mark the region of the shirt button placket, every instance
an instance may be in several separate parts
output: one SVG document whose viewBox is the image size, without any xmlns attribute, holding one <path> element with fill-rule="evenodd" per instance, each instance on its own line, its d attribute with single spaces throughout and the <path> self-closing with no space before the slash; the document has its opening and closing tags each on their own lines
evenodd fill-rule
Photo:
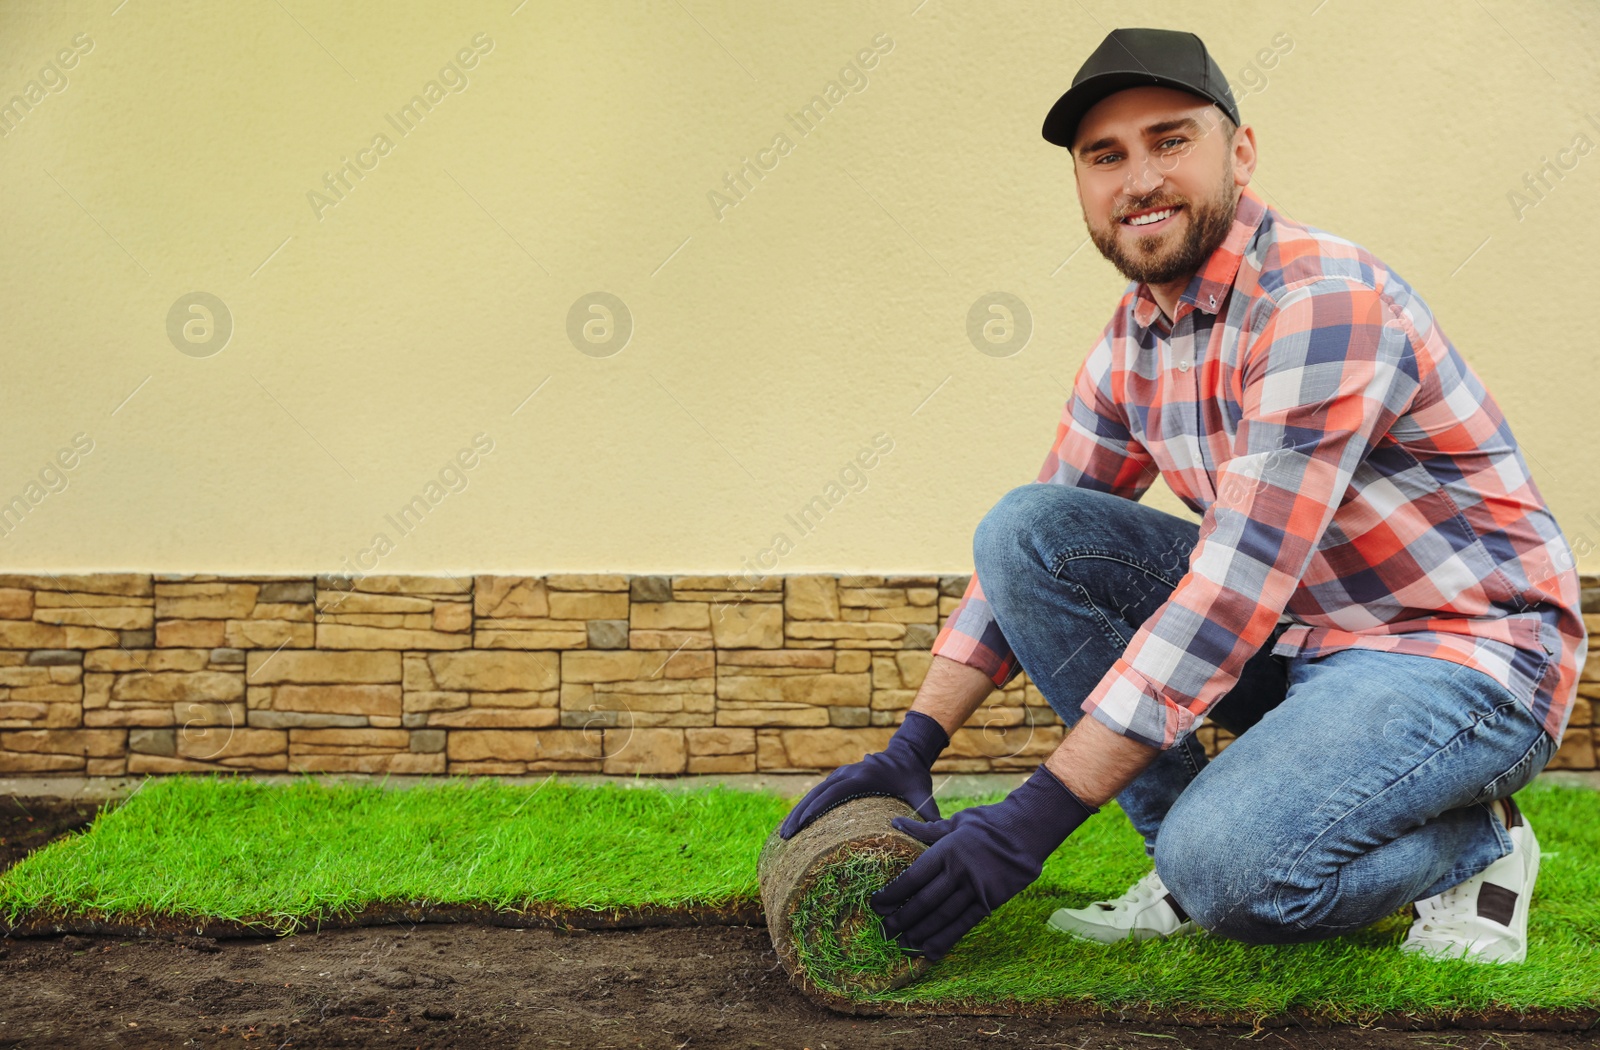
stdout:
<svg viewBox="0 0 1600 1050">
<path fill-rule="evenodd" d="M 1180 373 L 1188 373 L 1193 363 L 1193 339 L 1184 322 L 1188 320 L 1187 316 L 1175 321 L 1170 333 L 1174 364 Z"/>
<path fill-rule="evenodd" d="M 1207 459 L 1205 445 L 1208 438 L 1202 427 L 1197 385 L 1194 377 L 1190 375 L 1194 363 L 1195 341 L 1192 326 L 1187 323 L 1191 315 L 1186 315 L 1174 327 L 1172 335 L 1173 359 L 1176 369 L 1183 377 L 1179 385 L 1180 397 L 1188 403 L 1194 414 L 1196 430 L 1194 440 L 1199 453 L 1199 458 L 1192 473 L 1191 486 L 1211 501 L 1215 500 L 1215 489 L 1205 464 Z"/>
</svg>

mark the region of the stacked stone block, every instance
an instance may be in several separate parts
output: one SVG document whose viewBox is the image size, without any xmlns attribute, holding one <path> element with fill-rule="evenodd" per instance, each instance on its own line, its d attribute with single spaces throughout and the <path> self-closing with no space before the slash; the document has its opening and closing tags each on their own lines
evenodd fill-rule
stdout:
<svg viewBox="0 0 1600 1050">
<path fill-rule="evenodd" d="M 1560 747 L 1545 768 L 1581 770 L 1600 768 L 1600 718 L 1596 717 L 1600 710 L 1600 579 L 1585 578 L 1583 610 L 1585 625 L 1590 638 L 1590 648 L 1579 686 L 1579 694 Z"/>
<path fill-rule="evenodd" d="M 300 579 L 239 581 L 208 577 L 157 576 L 154 583 L 155 648 L 231 648 L 312 648 L 316 646 L 312 582 Z"/>
<path fill-rule="evenodd" d="M 123 574 L 61 575 L 0 575 L 0 775 L 106 775 L 244 771 L 478 775 L 577 772 L 634 775 L 808 772 L 831 769 L 884 746 L 912 703 L 932 661 L 929 647 L 965 592 L 968 576 L 807 575 L 784 577 L 565 575 L 231 577 Z M 933 767 L 936 773 L 1030 770 L 1059 744 L 1065 728 L 1025 673 L 988 698 Z M 1584 668 L 1578 704 L 1552 769 L 1596 768 L 1599 653 Z M 1590 632 L 1600 629 L 1600 579 L 1585 579 L 1585 612 Z M 1198 733 L 1209 754 L 1227 748 L 1231 734 L 1208 724 Z"/>
</svg>

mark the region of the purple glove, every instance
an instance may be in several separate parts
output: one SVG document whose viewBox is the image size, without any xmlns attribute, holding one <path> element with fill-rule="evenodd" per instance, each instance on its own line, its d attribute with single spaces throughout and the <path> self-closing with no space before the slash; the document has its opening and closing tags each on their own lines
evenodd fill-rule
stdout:
<svg viewBox="0 0 1600 1050">
<path fill-rule="evenodd" d="M 863 796 L 884 795 L 898 797 L 910 805 L 926 820 L 939 820 L 940 814 L 932 793 L 931 766 L 949 742 L 948 736 L 937 720 L 920 712 L 910 711 L 883 751 L 866 755 L 861 761 L 835 769 L 791 810 L 779 829 L 780 838 L 786 841 L 823 813 L 849 800 Z"/>
<path fill-rule="evenodd" d="M 871 907 L 881 918 L 885 938 L 897 939 L 902 948 L 938 961 L 978 922 L 1038 878 L 1045 860 L 1071 833 L 1099 809 L 1085 804 L 1041 763 L 1032 776 L 999 803 L 963 809 L 948 819 L 923 824 L 901 816 L 890 821 L 896 828 L 931 845 L 897 878 L 868 898 Z"/>
</svg>

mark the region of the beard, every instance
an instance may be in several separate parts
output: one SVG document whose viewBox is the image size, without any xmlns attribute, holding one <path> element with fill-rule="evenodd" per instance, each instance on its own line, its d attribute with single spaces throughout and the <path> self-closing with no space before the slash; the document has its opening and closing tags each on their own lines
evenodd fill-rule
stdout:
<svg viewBox="0 0 1600 1050">
<path fill-rule="evenodd" d="M 1227 237 L 1234 220 L 1238 199 L 1229 173 L 1232 169 L 1227 169 L 1211 197 L 1192 201 L 1161 194 L 1131 204 L 1122 214 L 1167 206 L 1182 206 L 1182 210 L 1171 223 L 1184 222 L 1181 239 L 1170 228 L 1156 234 L 1125 239 L 1122 231 L 1132 229 L 1116 219 L 1110 219 L 1105 227 L 1097 227 L 1084 215 L 1091 239 L 1101 253 L 1126 279 L 1154 285 L 1166 284 L 1194 274 Z"/>
</svg>

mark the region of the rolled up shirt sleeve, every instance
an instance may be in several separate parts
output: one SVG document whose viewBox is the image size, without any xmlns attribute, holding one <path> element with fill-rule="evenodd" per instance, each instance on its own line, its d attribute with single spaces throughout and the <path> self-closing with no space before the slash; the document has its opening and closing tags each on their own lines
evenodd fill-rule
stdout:
<svg viewBox="0 0 1600 1050">
<path fill-rule="evenodd" d="M 1080 367 L 1058 423 L 1054 439 L 1036 478 L 1037 482 L 1077 486 L 1139 500 L 1157 474 L 1150 453 L 1130 434 L 1119 393 L 1114 387 L 1112 322 Z M 978 577 L 974 572 L 959 603 L 932 644 L 931 652 L 982 670 L 1001 689 L 1022 670 L 998 626 Z"/>
<path fill-rule="evenodd" d="M 1123 736 L 1163 750 L 1176 745 L 1235 684 L 1246 662 L 1264 644 L 1296 588 L 1362 460 L 1407 409 L 1420 386 L 1414 330 L 1386 296 L 1352 279 L 1325 278 L 1287 292 L 1265 319 L 1245 355 L 1241 411 L 1230 457 L 1215 473 L 1215 499 L 1206 507 L 1187 571 L 1169 597 L 1134 633 L 1125 651 L 1083 702 L 1084 711 Z"/>
</svg>

